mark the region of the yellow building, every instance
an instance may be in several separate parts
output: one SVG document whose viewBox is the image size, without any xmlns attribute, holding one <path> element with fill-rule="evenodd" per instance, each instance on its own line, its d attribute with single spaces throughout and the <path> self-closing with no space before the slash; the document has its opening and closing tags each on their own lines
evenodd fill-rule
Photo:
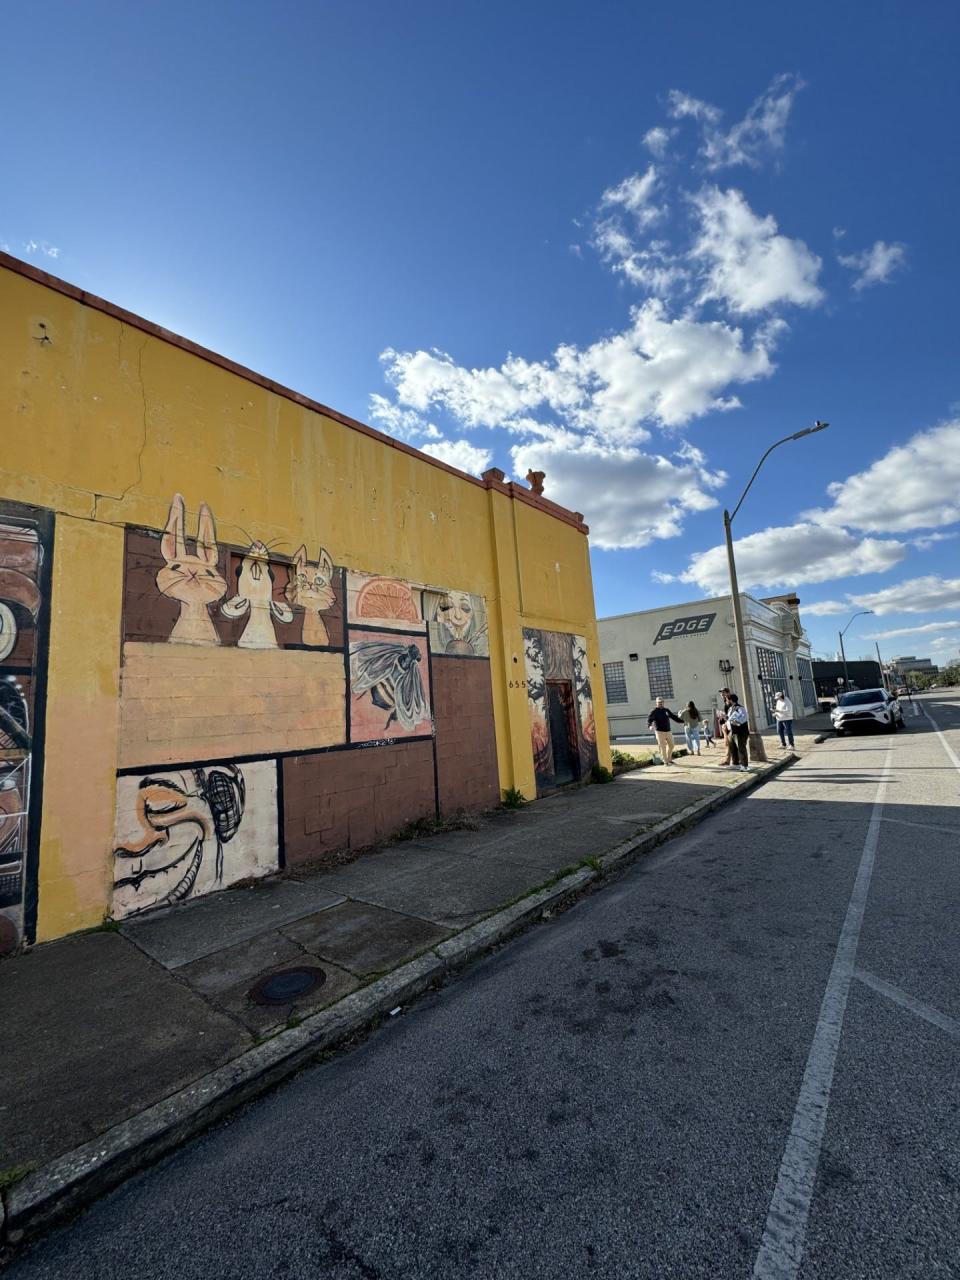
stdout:
<svg viewBox="0 0 960 1280">
<path fill-rule="evenodd" d="M 165 905 L 347 848 L 363 849 L 417 817 L 496 804 L 507 787 L 534 798 L 609 762 L 586 528 L 581 518 L 491 470 L 478 480 L 6 255 L 0 254 L 0 900 L 0 951 Z"/>
</svg>

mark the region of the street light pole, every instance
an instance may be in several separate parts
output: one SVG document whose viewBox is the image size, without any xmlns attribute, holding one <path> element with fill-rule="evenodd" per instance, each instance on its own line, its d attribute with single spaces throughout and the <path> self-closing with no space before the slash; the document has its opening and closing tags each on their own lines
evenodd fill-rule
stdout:
<svg viewBox="0 0 960 1280">
<path fill-rule="evenodd" d="M 839 632 L 839 637 L 842 663 L 844 674 L 844 686 L 847 691 L 849 688 L 849 682 L 847 666 L 843 641 L 843 636 L 852 624 L 855 619 L 860 616 L 873 615 L 873 610 L 866 610 L 854 614 L 845 628 Z"/>
<path fill-rule="evenodd" d="M 826 429 L 830 424 L 817 420 L 814 425 L 776 441 L 763 454 L 732 513 L 725 509 L 723 515 L 736 641 L 741 674 L 741 683 L 743 702 L 751 729 L 749 741 L 750 759 L 758 761 L 766 761 L 766 754 L 755 713 L 736 569 L 732 534 L 732 523 L 763 464 L 771 452 L 781 445 Z"/>
</svg>

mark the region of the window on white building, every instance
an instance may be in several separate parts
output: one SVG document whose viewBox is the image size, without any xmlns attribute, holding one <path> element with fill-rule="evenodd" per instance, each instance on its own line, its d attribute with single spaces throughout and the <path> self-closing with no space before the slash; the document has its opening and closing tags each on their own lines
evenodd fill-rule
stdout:
<svg viewBox="0 0 960 1280">
<path fill-rule="evenodd" d="M 811 663 L 808 659 L 798 657 L 797 661 L 800 678 L 803 707 L 817 707 L 817 698 Z"/>
<path fill-rule="evenodd" d="M 628 703 L 628 698 L 626 686 L 624 665 L 622 661 L 602 663 L 606 694 L 607 704 Z"/>
<path fill-rule="evenodd" d="M 648 677 L 651 700 L 660 697 L 671 700 L 674 696 L 674 692 L 669 656 L 659 656 L 646 659 Z"/>
</svg>

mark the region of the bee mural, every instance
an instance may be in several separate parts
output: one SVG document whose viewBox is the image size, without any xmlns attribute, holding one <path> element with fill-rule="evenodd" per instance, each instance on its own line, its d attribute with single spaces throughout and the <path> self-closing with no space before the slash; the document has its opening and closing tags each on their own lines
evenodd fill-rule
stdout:
<svg viewBox="0 0 960 1280">
<path fill-rule="evenodd" d="M 372 640 L 356 642 L 351 645 L 351 686 L 354 697 L 369 692 L 373 705 L 388 713 L 384 733 L 395 720 L 404 730 L 411 731 L 431 715 L 418 663 L 422 662 L 422 651 L 416 644 Z"/>
</svg>

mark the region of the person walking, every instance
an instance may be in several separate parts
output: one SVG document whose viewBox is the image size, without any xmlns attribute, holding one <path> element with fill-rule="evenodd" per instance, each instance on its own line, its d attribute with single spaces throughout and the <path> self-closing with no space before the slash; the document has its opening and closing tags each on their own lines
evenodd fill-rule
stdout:
<svg viewBox="0 0 960 1280">
<path fill-rule="evenodd" d="M 679 724 L 683 724 L 681 718 L 665 707 L 663 697 L 658 697 L 654 708 L 648 717 L 648 727 L 654 727 L 656 737 L 660 753 L 664 766 L 673 765 L 673 736 L 670 726 L 670 720 L 675 721 Z"/>
<path fill-rule="evenodd" d="M 737 694 L 730 694 L 726 718 L 729 734 L 732 768 L 741 771 L 748 772 L 748 749 L 749 729 L 747 711 L 740 705 Z"/>
<path fill-rule="evenodd" d="M 680 717 L 683 723 L 688 754 L 700 756 L 700 733 L 704 723 L 695 703 L 691 700 L 681 712 Z"/>
<path fill-rule="evenodd" d="M 782 748 L 786 749 L 789 741 L 789 748 L 794 748 L 793 719 L 794 714 L 792 702 L 782 691 L 776 691 L 775 696 L 774 715 Z"/>
</svg>

